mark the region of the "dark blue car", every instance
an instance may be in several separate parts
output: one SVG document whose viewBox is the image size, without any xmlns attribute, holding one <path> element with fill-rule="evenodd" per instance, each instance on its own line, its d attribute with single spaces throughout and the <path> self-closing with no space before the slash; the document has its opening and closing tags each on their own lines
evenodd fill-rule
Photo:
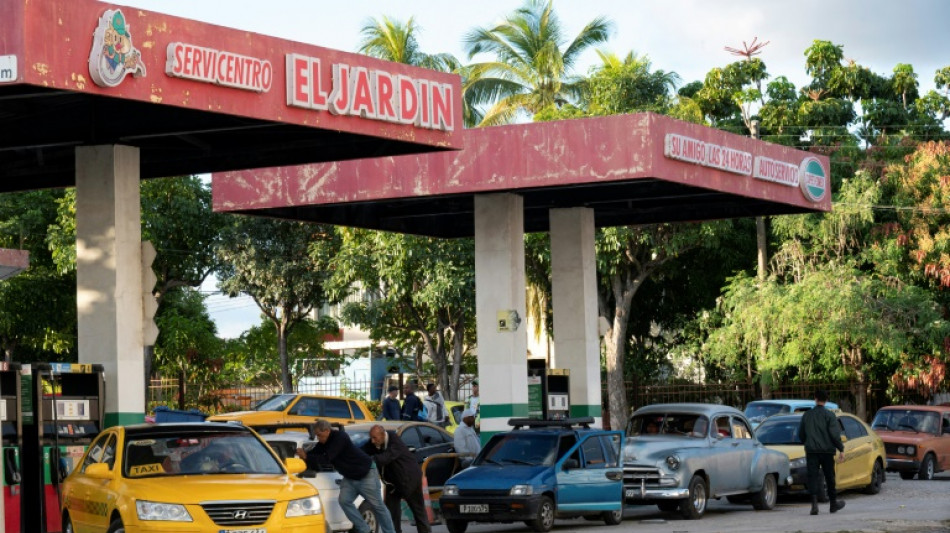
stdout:
<svg viewBox="0 0 950 533">
<path fill-rule="evenodd" d="M 589 417 L 556 421 L 513 419 L 508 422 L 515 430 L 494 435 L 475 459 L 472 466 L 450 478 L 443 487 L 440 505 L 449 533 L 464 533 L 469 522 L 508 522 L 523 521 L 539 533 L 551 530 L 555 518 L 583 517 L 601 519 L 614 526 L 622 521 L 623 487 L 623 471 L 621 458 L 623 432 L 589 428 L 594 419 Z"/>
</svg>

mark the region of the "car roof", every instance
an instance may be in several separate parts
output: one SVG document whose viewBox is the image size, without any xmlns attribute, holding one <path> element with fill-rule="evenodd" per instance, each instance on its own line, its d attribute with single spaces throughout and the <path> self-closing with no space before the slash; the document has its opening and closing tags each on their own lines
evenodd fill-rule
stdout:
<svg viewBox="0 0 950 533">
<path fill-rule="evenodd" d="M 943 406 L 939 405 L 935 406 L 929 405 L 896 405 L 883 407 L 878 411 L 893 410 L 908 410 L 927 411 L 941 413 L 950 412 L 950 406 Z"/>
<path fill-rule="evenodd" d="M 765 399 L 752 401 L 745 405 L 747 409 L 751 405 L 785 405 L 792 407 L 814 406 L 817 402 L 813 399 L 786 399 Z M 825 403 L 827 405 L 838 406 L 833 402 L 829 401 Z"/>
<path fill-rule="evenodd" d="M 643 414 L 651 414 L 667 412 L 676 412 L 709 415 L 722 413 L 726 413 L 734 415 L 744 416 L 742 412 L 735 408 L 727 405 L 708 403 L 666 403 L 662 404 L 654 404 L 642 407 L 636 410 L 632 416 Z"/>
<path fill-rule="evenodd" d="M 129 436 L 140 437 L 144 435 L 172 435 L 185 432 L 230 433 L 240 432 L 245 433 L 252 433 L 249 428 L 240 424 L 221 422 L 171 422 L 167 423 L 147 423 L 124 426 L 125 433 Z"/>
<path fill-rule="evenodd" d="M 444 429 L 430 423 L 419 421 L 411 421 L 407 420 L 403 421 L 397 421 L 379 421 L 355 424 L 348 424 L 343 426 L 344 431 L 348 432 L 359 431 L 369 431 L 373 426 L 378 425 L 382 426 L 386 431 L 395 431 L 404 426 L 409 425 L 426 426 L 441 431 L 445 431 Z"/>
<path fill-rule="evenodd" d="M 798 421 L 804 414 L 804 412 L 798 412 L 796 413 L 788 413 L 779 415 L 775 415 L 767 418 L 760 424 L 772 424 L 793 421 Z M 839 410 L 829 410 L 839 418 L 844 417 L 848 417 L 860 420 L 856 415 Z"/>
</svg>

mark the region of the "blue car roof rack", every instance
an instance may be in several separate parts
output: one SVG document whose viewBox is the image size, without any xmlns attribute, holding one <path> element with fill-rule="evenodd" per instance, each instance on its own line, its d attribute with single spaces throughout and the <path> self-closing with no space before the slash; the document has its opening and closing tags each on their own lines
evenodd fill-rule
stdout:
<svg viewBox="0 0 950 533">
<path fill-rule="evenodd" d="M 513 426 L 516 430 L 524 427 L 531 428 L 569 428 L 579 426 L 585 429 L 590 429 L 590 425 L 594 423 L 594 417 L 586 417 L 568 418 L 557 420 L 549 420 L 526 418 L 513 418 L 508 420 L 508 425 Z"/>
</svg>

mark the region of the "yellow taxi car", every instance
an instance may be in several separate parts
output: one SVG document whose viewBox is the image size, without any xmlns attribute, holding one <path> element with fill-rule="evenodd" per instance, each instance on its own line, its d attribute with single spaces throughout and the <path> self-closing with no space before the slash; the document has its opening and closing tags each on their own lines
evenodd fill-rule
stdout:
<svg viewBox="0 0 950 533">
<path fill-rule="evenodd" d="M 868 494 L 876 494 L 880 491 L 885 478 L 886 453 L 883 441 L 870 427 L 856 416 L 838 410 L 834 411 L 838 421 L 845 449 L 845 462 L 836 463 L 836 487 L 838 491 L 849 489 L 861 489 Z M 793 480 L 785 494 L 807 493 L 807 478 L 804 446 L 799 437 L 798 431 L 802 413 L 778 415 L 766 419 L 755 429 L 755 436 L 765 446 L 785 453 L 790 459 L 790 472 Z M 826 488 L 823 483 L 819 501 L 827 501 Z"/>
<path fill-rule="evenodd" d="M 363 402 L 349 398 L 308 394 L 283 393 L 274 395 L 260 403 L 251 410 L 227 413 L 211 416 L 206 420 L 219 422 L 238 421 L 250 427 L 292 424 L 303 424 L 314 423 L 317 418 L 326 420 L 331 423 L 346 424 L 371 421 L 375 418 Z"/>
<path fill-rule="evenodd" d="M 189 531 L 215 533 L 324 532 L 325 522 L 318 493 L 312 485 L 294 475 L 306 469 L 305 462 L 295 457 L 282 461 L 254 431 L 240 425 L 208 423 L 169 423 L 111 427 L 105 430 L 93 442 L 76 468 L 64 481 L 62 487 L 62 532 L 67 533 L 104 533 Z"/>
</svg>

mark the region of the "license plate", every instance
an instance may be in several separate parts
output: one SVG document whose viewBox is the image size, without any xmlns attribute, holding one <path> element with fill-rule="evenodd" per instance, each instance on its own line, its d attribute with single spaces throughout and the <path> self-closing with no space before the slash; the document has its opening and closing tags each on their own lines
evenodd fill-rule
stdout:
<svg viewBox="0 0 950 533">
<path fill-rule="evenodd" d="M 464 504 L 460 506 L 460 513 L 478 513 L 483 514 L 488 513 L 489 509 L 487 504 Z"/>
<path fill-rule="evenodd" d="M 637 494 L 638 491 L 635 489 L 626 489 L 625 492 L 625 497 L 628 498 L 635 498 Z"/>
<path fill-rule="evenodd" d="M 222 529 L 217 532 L 219 533 L 266 533 L 266 528 L 257 528 L 253 529 Z"/>
</svg>

